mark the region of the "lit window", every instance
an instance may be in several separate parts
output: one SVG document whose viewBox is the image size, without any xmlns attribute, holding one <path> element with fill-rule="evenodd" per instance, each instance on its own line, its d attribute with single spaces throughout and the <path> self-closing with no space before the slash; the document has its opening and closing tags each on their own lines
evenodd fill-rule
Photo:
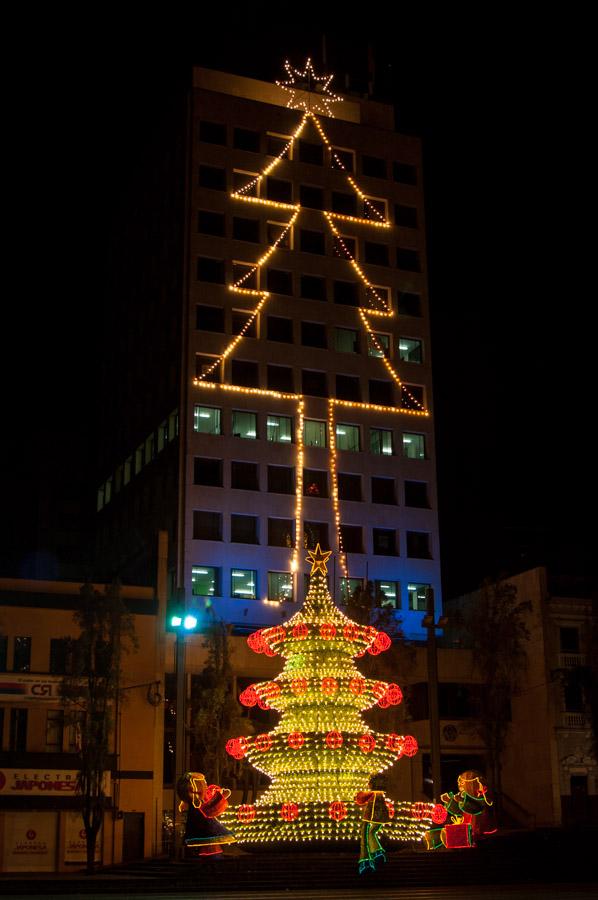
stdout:
<svg viewBox="0 0 598 900">
<path fill-rule="evenodd" d="M 383 455 L 393 455 L 393 440 L 392 431 L 386 429 L 370 428 L 370 449 L 372 453 Z"/>
<path fill-rule="evenodd" d="M 400 592 L 400 585 L 397 581 L 375 580 L 375 600 L 376 606 L 383 608 L 401 609 Z"/>
<path fill-rule="evenodd" d="M 256 439 L 257 435 L 257 413 L 233 410 L 232 417 L 232 430 L 233 436 L 248 439 Z"/>
<path fill-rule="evenodd" d="M 335 330 L 335 350 L 339 352 L 352 353 L 359 353 L 359 338 L 358 333 L 356 330 L 337 327 Z"/>
<path fill-rule="evenodd" d="M 312 420 L 305 419 L 304 422 L 304 442 L 305 446 L 321 447 L 326 448 L 326 423 L 322 421 Z"/>
<path fill-rule="evenodd" d="M 432 586 L 428 584 L 417 583 L 409 583 L 407 587 L 408 595 L 408 605 L 410 610 L 421 611 L 427 611 L 427 592 Z"/>
<path fill-rule="evenodd" d="M 363 580 L 359 578 L 340 578 L 340 595 L 342 604 L 346 605 L 349 599 L 354 596 L 356 591 L 362 588 L 363 584 Z"/>
<path fill-rule="evenodd" d="M 273 601 L 293 601 L 293 578 L 291 573 L 281 572 L 268 572 L 268 600 Z"/>
<path fill-rule="evenodd" d="M 256 599 L 257 595 L 257 571 L 255 570 L 233 568 L 231 571 L 231 596 L 240 599 Z"/>
<path fill-rule="evenodd" d="M 371 357 L 375 357 L 379 358 L 384 357 L 388 358 L 390 355 L 390 335 L 385 333 L 374 333 L 373 335 L 374 341 L 370 335 L 368 335 L 368 355 Z"/>
<path fill-rule="evenodd" d="M 421 364 L 423 360 L 422 340 L 420 340 L 403 337 L 399 337 L 399 358 L 403 361 L 419 364 Z"/>
<path fill-rule="evenodd" d="M 292 418 L 283 416 L 268 414 L 267 419 L 267 424 L 266 435 L 267 441 L 276 442 L 292 442 Z"/>
<path fill-rule="evenodd" d="M 360 451 L 360 439 L 359 426 L 338 423 L 336 427 L 336 445 L 338 450 Z"/>
<path fill-rule="evenodd" d="M 192 566 L 192 594 L 196 596 L 212 597 L 213 596 L 220 596 L 220 569 L 215 567 L 205 566 Z"/>
<path fill-rule="evenodd" d="M 221 434 L 221 409 L 206 407 L 194 405 L 194 421 L 193 428 L 196 433 L 211 434 L 217 435 Z"/>
<path fill-rule="evenodd" d="M 425 459 L 425 436 L 422 434 L 404 433 L 402 438 L 403 442 L 403 456 L 413 459 Z"/>
</svg>

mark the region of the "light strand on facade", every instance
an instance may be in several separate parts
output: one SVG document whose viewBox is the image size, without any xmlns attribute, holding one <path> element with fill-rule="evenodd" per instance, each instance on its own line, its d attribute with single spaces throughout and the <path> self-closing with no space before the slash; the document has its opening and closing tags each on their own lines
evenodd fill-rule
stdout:
<svg viewBox="0 0 598 900">
<path fill-rule="evenodd" d="M 281 151 L 265 169 L 245 185 L 232 193 L 230 196 L 236 199 L 261 199 L 259 198 L 248 198 L 244 195 L 255 186 L 259 184 L 268 174 L 276 168 L 299 137 L 302 132 L 308 117 L 307 112 L 303 117 L 298 127 Z M 270 203 L 274 203 L 277 201 L 264 201 Z"/>
<path fill-rule="evenodd" d="M 297 450 L 296 461 L 296 492 L 295 515 L 295 541 L 291 564 L 291 570 L 295 579 L 298 580 L 299 565 L 301 549 L 303 544 L 302 514 L 303 496 L 304 439 L 303 437 L 304 421 L 304 398 L 301 396 L 298 403 L 298 419 L 296 433 Z"/>
<path fill-rule="evenodd" d="M 331 477 L 331 486 L 333 509 L 339 552 L 339 562 L 345 579 L 348 579 L 348 574 L 347 557 L 344 549 L 342 533 L 338 485 L 338 479 L 336 445 L 335 419 L 334 414 L 334 400 L 328 400 L 328 407 L 329 460 L 329 469 Z"/>
</svg>

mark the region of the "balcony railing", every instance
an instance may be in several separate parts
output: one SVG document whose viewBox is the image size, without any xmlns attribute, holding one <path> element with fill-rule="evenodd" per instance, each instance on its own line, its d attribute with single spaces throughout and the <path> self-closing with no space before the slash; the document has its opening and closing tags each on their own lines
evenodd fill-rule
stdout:
<svg viewBox="0 0 598 900">
<path fill-rule="evenodd" d="M 559 653 L 559 668 L 570 668 L 580 666 L 584 666 L 586 663 L 586 655 L 581 653 Z"/>
<path fill-rule="evenodd" d="M 589 719 L 584 713 L 564 712 L 561 717 L 561 727 L 571 729 L 586 728 L 589 724 Z"/>
</svg>

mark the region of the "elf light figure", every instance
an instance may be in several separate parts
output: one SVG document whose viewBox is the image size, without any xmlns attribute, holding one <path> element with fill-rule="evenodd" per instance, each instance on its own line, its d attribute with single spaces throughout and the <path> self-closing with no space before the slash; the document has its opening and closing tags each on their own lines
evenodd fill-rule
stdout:
<svg viewBox="0 0 598 900">
<path fill-rule="evenodd" d="M 322 551 L 318 544 L 307 560 L 312 564 L 309 593 L 302 608 L 286 625 L 261 630 L 250 635 L 247 642 L 255 652 L 281 656 L 286 660 L 283 671 L 272 681 L 253 684 L 240 695 L 242 704 L 281 711 L 280 723 L 270 733 L 230 739 L 226 750 L 237 759 L 247 758 L 254 767 L 271 777 L 271 784 L 257 802 L 232 808 L 222 817 L 240 842 L 358 840 L 361 826 L 361 810 L 353 800 L 359 792 L 367 791 L 370 778 L 393 764 L 398 758 L 415 756 L 418 748 L 415 737 L 375 732 L 365 724 L 360 713 L 377 703 L 384 708 L 402 702 L 400 686 L 360 676 L 353 659 L 369 652 L 375 655 L 390 647 L 391 641 L 387 634 L 353 622 L 335 606 L 327 586 L 327 563 L 332 551 Z M 393 802 L 384 796 L 392 820 L 386 830 L 390 839 L 419 840 L 431 825 L 432 804 Z"/>
</svg>

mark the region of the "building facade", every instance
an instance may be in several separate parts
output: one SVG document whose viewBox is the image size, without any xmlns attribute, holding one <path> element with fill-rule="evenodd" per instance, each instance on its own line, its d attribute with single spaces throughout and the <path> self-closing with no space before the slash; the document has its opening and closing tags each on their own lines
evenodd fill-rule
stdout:
<svg viewBox="0 0 598 900">
<path fill-rule="evenodd" d="M 242 630 L 280 621 L 305 597 L 305 550 L 318 542 L 335 552 L 331 589 L 337 602 L 369 582 L 377 604 L 398 611 L 408 636 L 422 636 L 421 621 L 428 586 L 441 604 L 422 174 L 420 140 L 395 133 L 392 107 L 369 100 L 343 98 L 329 105 L 297 72 L 292 95 L 281 86 L 196 68 L 184 135 L 185 154 L 179 153 L 181 188 L 165 221 L 171 224 L 156 265 L 156 280 L 169 276 L 171 294 L 147 297 L 145 344 L 172 343 L 171 358 L 162 373 L 146 367 L 147 385 L 130 421 L 105 457 L 97 504 L 101 553 L 123 572 L 153 544 L 157 527 L 169 530 L 171 583 L 184 593 L 188 605 L 210 602 L 217 615 Z M 151 408 L 152 379 L 174 383 Z M 133 541 L 137 543 L 118 560 L 112 549 Z M 121 386 L 120 420 L 126 419 L 122 396 L 133 393 Z M 172 321 L 163 328 L 169 301 Z M 157 184 L 171 183 L 163 173 Z"/>
</svg>

